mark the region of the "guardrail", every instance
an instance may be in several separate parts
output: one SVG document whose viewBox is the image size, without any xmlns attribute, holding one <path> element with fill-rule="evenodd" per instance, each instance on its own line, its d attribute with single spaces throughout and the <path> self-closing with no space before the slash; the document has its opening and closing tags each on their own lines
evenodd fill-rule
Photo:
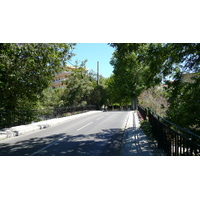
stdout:
<svg viewBox="0 0 200 200">
<path fill-rule="evenodd" d="M 76 112 L 83 112 L 91 110 L 96 110 L 96 106 L 94 105 L 85 105 L 87 106 L 75 107 L 68 107 L 54 108 L 42 109 L 38 110 L 26 109 L 8 110 L 4 111 L 0 111 L 0 129 L 12 127 L 12 126 L 23 125 L 30 123 L 33 121 L 35 122 L 38 121 L 67 116 L 75 113 Z"/>
<path fill-rule="evenodd" d="M 145 108 L 139 105 L 138 110 L 141 115 L 143 119 L 147 119 L 151 125 L 154 138 L 157 140 L 158 144 L 158 148 L 162 148 L 166 155 L 171 156 L 187 156 L 200 155 L 200 136 L 178 126 L 165 119 L 158 115 L 152 110 L 149 108 Z"/>
</svg>

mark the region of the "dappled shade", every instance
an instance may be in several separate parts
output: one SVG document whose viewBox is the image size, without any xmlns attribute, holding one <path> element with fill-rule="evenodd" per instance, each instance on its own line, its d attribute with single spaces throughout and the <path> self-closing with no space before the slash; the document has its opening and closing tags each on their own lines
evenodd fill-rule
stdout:
<svg viewBox="0 0 200 200">
<path fill-rule="evenodd" d="M 54 144 L 45 149 L 33 155 L 36 156 L 47 156 L 51 155 L 58 156 L 116 156 L 120 155 L 121 144 L 123 135 L 123 129 L 105 129 L 100 132 L 92 134 L 86 135 L 81 134 L 73 136 L 71 135 L 66 135 L 66 133 L 54 134 L 54 135 L 42 138 L 32 138 L 28 140 L 21 141 L 14 144 L 5 144 L 7 143 L 0 144 L 0 156 L 28 156 L 52 143 Z M 57 140 L 61 138 L 65 138 L 60 141 Z"/>
</svg>

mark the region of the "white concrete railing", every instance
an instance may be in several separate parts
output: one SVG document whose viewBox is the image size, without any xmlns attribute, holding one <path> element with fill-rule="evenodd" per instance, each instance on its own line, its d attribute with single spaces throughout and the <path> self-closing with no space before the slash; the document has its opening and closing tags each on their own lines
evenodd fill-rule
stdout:
<svg viewBox="0 0 200 200">
<path fill-rule="evenodd" d="M 87 112 L 71 116 L 64 117 L 51 119 L 43 121 L 32 123 L 33 124 L 23 125 L 17 126 L 6 129 L 5 129 L 2 131 L 0 131 L 0 140 L 12 137 L 17 136 L 28 133 L 38 130 L 50 127 L 58 124 L 63 123 L 67 121 L 81 117 L 95 113 L 99 112 L 103 112 L 101 111 L 91 111 Z"/>
</svg>

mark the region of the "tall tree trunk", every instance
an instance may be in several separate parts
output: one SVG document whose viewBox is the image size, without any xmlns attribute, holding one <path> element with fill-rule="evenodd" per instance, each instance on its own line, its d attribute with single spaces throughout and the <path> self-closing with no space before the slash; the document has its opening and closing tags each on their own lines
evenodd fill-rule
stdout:
<svg viewBox="0 0 200 200">
<path fill-rule="evenodd" d="M 132 109 L 135 110 L 137 109 L 137 104 L 138 100 L 137 102 L 137 97 L 133 97 L 132 102 Z"/>
</svg>

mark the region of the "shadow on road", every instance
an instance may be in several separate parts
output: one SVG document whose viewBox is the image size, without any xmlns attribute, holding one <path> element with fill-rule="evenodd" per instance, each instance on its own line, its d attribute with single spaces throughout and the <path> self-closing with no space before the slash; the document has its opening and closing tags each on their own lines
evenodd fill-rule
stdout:
<svg viewBox="0 0 200 200">
<path fill-rule="evenodd" d="M 116 156 L 120 155 L 121 146 L 123 135 L 123 129 L 105 129 L 100 132 L 92 134 L 82 135 L 84 134 L 74 135 L 67 135 L 67 133 L 54 134 L 50 136 L 44 137 L 38 137 L 32 138 L 28 140 L 24 140 L 13 144 L 9 143 L 0 143 L 0 156 L 28 156 L 39 150 L 42 150 L 37 153 L 33 155 L 38 156 L 48 156 L 52 155 L 57 156 Z"/>
<path fill-rule="evenodd" d="M 124 136 L 124 141 L 123 139 L 124 144 L 122 149 L 121 151 L 121 155 L 124 156 L 158 156 L 163 155 L 161 150 L 158 149 L 156 144 L 155 141 L 149 139 L 144 133 L 141 128 L 129 128 L 125 131 Z"/>
</svg>

